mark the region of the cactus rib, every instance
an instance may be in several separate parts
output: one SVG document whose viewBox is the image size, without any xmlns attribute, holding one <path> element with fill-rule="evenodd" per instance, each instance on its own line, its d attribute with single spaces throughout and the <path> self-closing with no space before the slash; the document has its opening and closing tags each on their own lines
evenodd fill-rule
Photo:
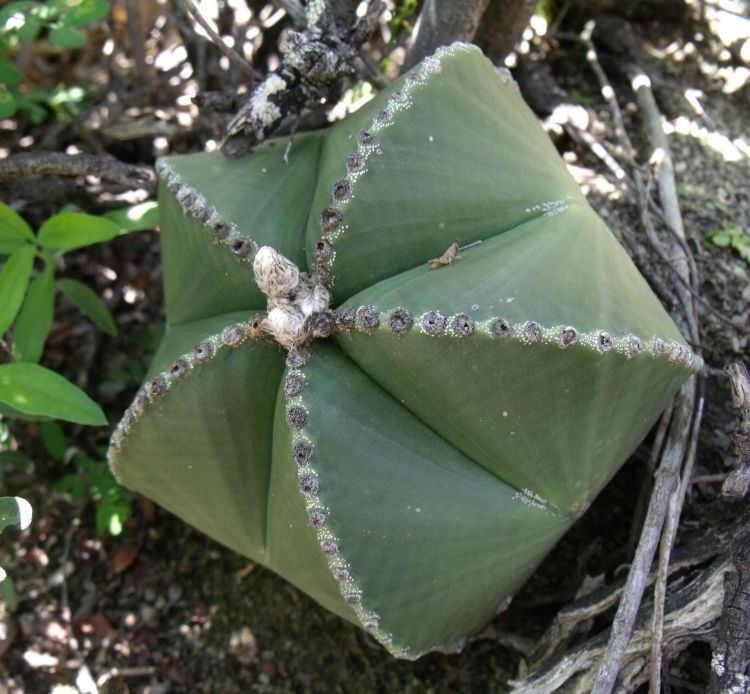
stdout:
<svg viewBox="0 0 750 694">
<path fill-rule="evenodd" d="M 255 333 L 253 329 L 258 317 L 254 316 L 246 323 L 230 323 L 217 333 L 212 335 L 199 343 L 189 352 L 177 357 L 172 363 L 169 369 L 158 373 L 143 384 L 111 435 L 108 457 L 109 466 L 115 478 L 122 484 L 118 471 L 118 455 L 121 451 L 124 439 L 130 432 L 132 428 L 144 415 L 151 404 L 164 397 L 180 382 L 188 379 L 195 370 L 212 362 L 221 350 L 236 349 L 249 341 L 259 342 L 262 338 Z"/>
<path fill-rule="evenodd" d="M 221 218 L 214 207 L 210 206 L 200 192 L 183 182 L 180 176 L 171 166 L 168 161 L 162 159 L 157 162 L 156 169 L 170 193 L 174 195 L 182 210 L 183 214 L 191 216 L 204 225 L 210 232 L 210 237 L 213 243 L 227 248 L 238 261 L 250 262 L 258 251 L 258 244 L 239 233 L 236 224 Z"/>
<path fill-rule="evenodd" d="M 304 373 L 306 363 L 296 368 L 288 368 L 284 380 L 285 405 L 288 414 L 287 423 L 292 433 L 292 445 L 290 451 L 291 464 L 296 465 L 298 478 L 298 491 L 304 502 L 308 517 L 308 523 L 315 531 L 319 548 L 325 557 L 331 574 L 338 584 L 342 598 L 352 609 L 361 626 L 394 655 L 407 658 L 408 651 L 394 644 L 393 635 L 380 627 L 380 616 L 364 606 L 365 598 L 350 565 L 341 553 L 341 540 L 332 529 L 331 509 L 323 504 L 319 495 L 320 484 L 315 466 L 315 448 L 306 435 L 304 425 L 299 426 L 289 420 L 289 413 L 299 410 L 305 410 L 305 424 L 310 409 L 296 385 L 290 392 L 285 385 L 290 383 L 305 384 L 307 379 Z"/>
<path fill-rule="evenodd" d="M 414 92 L 425 85 L 430 77 L 443 71 L 440 58 L 462 52 L 474 50 L 468 44 L 455 43 L 450 46 L 439 48 L 435 55 L 425 60 L 415 69 L 409 72 L 403 88 L 392 92 L 384 108 L 377 112 L 369 126 L 357 133 L 357 149 L 346 157 L 346 176 L 334 182 L 331 191 L 331 204 L 320 213 L 321 226 L 320 243 L 329 246 L 330 250 L 324 255 L 315 258 L 316 267 L 324 267 L 327 271 L 328 286 L 333 286 L 335 282 L 333 269 L 336 258 L 335 243 L 347 229 L 345 213 L 349 202 L 356 196 L 357 180 L 367 172 L 368 159 L 382 154 L 378 134 L 395 124 L 398 112 L 409 109 Z"/>
</svg>

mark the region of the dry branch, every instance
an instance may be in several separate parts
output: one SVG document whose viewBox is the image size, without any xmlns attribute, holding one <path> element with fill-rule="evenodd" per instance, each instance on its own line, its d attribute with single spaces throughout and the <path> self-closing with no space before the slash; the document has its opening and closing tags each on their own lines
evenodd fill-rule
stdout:
<svg viewBox="0 0 750 694">
<path fill-rule="evenodd" d="M 694 640 L 708 641 L 715 635 L 724 592 L 724 575 L 730 564 L 727 558 L 703 570 L 690 580 L 679 580 L 668 587 L 667 603 L 670 608 L 664 623 L 664 650 L 670 655 L 678 653 Z M 514 690 L 526 694 L 550 694 L 561 690 L 583 692 L 595 691 L 594 673 L 605 652 L 607 633 L 593 638 L 565 655 L 557 662 L 523 680 L 512 682 Z M 651 637 L 651 610 L 648 606 L 643 609 L 632 637 L 626 644 L 617 691 L 632 691 L 648 680 Z"/>
<path fill-rule="evenodd" d="M 623 661 L 638 613 L 650 568 L 660 538 L 671 496 L 680 486 L 678 482 L 681 466 L 687 450 L 693 415 L 695 380 L 691 378 L 683 387 L 675 404 L 674 414 L 661 463 L 656 473 L 656 481 L 636 553 L 628 577 L 621 601 L 614 620 L 609 640 L 592 687 L 594 694 L 608 694 L 612 691 Z"/>
<path fill-rule="evenodd" d="M 726 366 L 726 371 L 729 376 L 733 408 L 737 410 L 739 420 L 734 439 L 735 445 L 739 460 L 737 468 L 729 475 L 722 486 L 722 496 L 731 496 L 742 497 L 747 494 L 750 483 L 750 377 L 746 368 L 743 363 L 734 363 Z"/>
<path fill-rule="evenodd" d="M 714 649 L 712 661 L 712 677 L 710 689 L 711 694 L 728 694 L 739 691 L 746 692 L 750 689 L 750 540 L 747 535 L 739 533 L 732 548 L 731 565 L 725 577 L 725 597 L 717 642 Z M 750 377 L 743 363 L 732 363 L 726 369 L 730 380 L 732 403 L 738 414 L 738 425 L 734 437 L 735 447 L 739 457 L 738 466 L 725 481 L 721 491 L 724 496 L 743 496 L 747 493 L 750 474 Z"/>
<path fill-rule="evenodd" d="M 155 189 L 155 175 L 149 167 L 130 165 L 111 158 L 85 154 L 71 155 L 55 152 L 36 151 L 27 153 L 16 154 L 0 161 L 0 182 L 11 181 L 26 177 L 44 175 L 71 176 L 94 176 L 104 180 L 130 187 L 144 189 L 152 193 Z"/>
</svg>

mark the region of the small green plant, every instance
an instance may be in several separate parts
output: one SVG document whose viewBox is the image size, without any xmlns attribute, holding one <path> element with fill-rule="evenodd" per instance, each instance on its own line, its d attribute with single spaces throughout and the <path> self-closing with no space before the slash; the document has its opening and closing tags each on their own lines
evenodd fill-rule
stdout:
<svg viewBox="0 0 750 694">
<path fill-rule="evenodd" d="M 122 531 L 124 523 L 132 515 L 132 494 L 117 484 L 103 459 L 106 450 L 99 451 L 100 458 L 94 459 L 81 453 L 70 446 L 65 432 L 57 421 L 46 421 L 41 423 L 41 435 L 44 446 L 49 456 L 61 464 L 73 467 L 74 471 L 63 476 L 55 486 L 56 490 L 67 494 L 73 504 L 81 506 L 92 502 L 96 509 L 96 530 L 106 531 L 113 535 L 119 535 Z"/>
<path fill-rule="evenodd" d="M 706 237 L 712 244 L 718 247 L 730 247 L 735 251 L 750 264 L 750 231 L 739 226 L 729 226 L 711 233 Z"/>
<path fill-rule="evenodd" d="M 57 482 L 56 489 L 69 495 L 72 502 L 78 506 L 90 501 L 94 503 L 96 510 L 96 528 L 100 531 L 106 531 L 115 536 L 120 534 L 125 523 L 132 513 L 132 494 L 117 483 L 103 460 L 96 460 L 84 455 L 76 455 L 72 462 L 75 467 L 75 472 L 66 475 Z"/>
<path fill-rule="evenodd" d="M 104 303 L 88 286 L 73 278 L 56 278 L 57 262 L 63 254 L 79 248 L 111 239 L 120 234 L 120 227 L 110 220 L 77 212 L 63 212 L 48 219 L 35 234 L 25 221 L 6 205 L 0 203 L 0 256 L 5 256 L 0 273 L 0 295 L 4 299 L 0 307 L 0 335 L 5 335 L 13 363 L 0 364 L 0 414 L 55 418 L 91 425 L 106 425 L 106 419 L 100 408 L 82 391 L 58 374 L 38 364 L 52 323 L 56 292 L 60 292 L 102 330 L 111 335 L 117 334 L 114 319 Z"/>
<path fill-rule="evenodd" d="M 36 235 L 22 217 L 0 202 L 0 309 L 0 333 L 11 363 L 0 364 L 0 490 L 4 485 L 5 467 L 24 467 L 29 461 L 25 454 L 13 448 L 11 429 L 1 416 L 39 420 L 43 444 L 51 457 L 62 462 L 68 446 L 65 434 L 56 419 L 91 425 L 103 425 L 107 422 L 101 408 L 82 391 L 63 377 L 39 364 L 52 322 L 56 293 L 61 294 L 106 334 L 115 335 L 117 331 L 114 319 L 105 304 L 91 288 L 76 279 L 56 276 L 58 261 L 67 252 L 110 239 L 121 233 L 152 228 L 156 225 L 156 202 L 148 202 L 112 211 L 101 217 L 72 212 L 64 212 L 47 219 Z M 115 482 L 106 466 L 78 454 L 73 461 L 77 471 L 76 475 L 67 475 L 60 483 L 77 502 L 88 497 L 97 504 L 97 527 L 118 535 L 131 511 L 131 496 Z M 137 376 L 142 375 L 135 365 L 130 366 Z"/>
<path fill-rule="evenodd" d="M 12 59 L 26 41 L 42 40 L 59 49 L 77 49 L 86 45 L 86 35 L 81 29 L 106 16 L 110 9 L 110 0 L 47 0 L 40 2 L 22 0 L 6 4 L 0 11 L 0 118 L 10 118 L 20 111 L 26 112 L 34 123 L 46 119 L 49 109 L 59 113 L 61 109 L 81 102 L 85 96 L 84 87 L 60 85 L 52 89 L 41 89 L 35 86 L 14 63 Z"/>
</svg>

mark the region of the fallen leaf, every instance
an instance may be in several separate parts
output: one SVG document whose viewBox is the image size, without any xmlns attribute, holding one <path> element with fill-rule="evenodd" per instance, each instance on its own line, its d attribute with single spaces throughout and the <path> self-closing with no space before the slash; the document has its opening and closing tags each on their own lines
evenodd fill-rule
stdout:
<svg viewBox="0 0 750 694">
<path fill-rule="evenodd" d="M 133 563 L 137 557 L 138 553 L 137 549 L 131 546 L 125 546 L 117 550 L 112 559 L 111 564 L 111 569 L 114 574 L 120 574 L 127 570 Z"/>
</svg>

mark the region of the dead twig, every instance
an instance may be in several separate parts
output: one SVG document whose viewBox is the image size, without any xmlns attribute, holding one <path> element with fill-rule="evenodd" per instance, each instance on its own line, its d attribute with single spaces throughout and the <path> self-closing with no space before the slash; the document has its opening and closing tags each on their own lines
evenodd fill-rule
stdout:
<svg viewBox="0 0 750 694">
<path fill-rule="evenodd" d="M 291 18 L 296 26 L 302 28 L 306 25 L 306 14 L 305 9 L 301 3 L 297 0 L 279 0 L 279 4 Z"/>
<path fill-rule="evenodd" d="M 616 605 L 622 596 L 625 585 L 625 578 L 595 590 L 567 605 L 558 613 L 550 626 L 538 642 L 529 659 L 533 672 L 547 666 L 565 647 L 572 635 L 581 631 L 581 625 L 601 615 Z M 712 529 L 702 538 L 691 545 L 676 550 L 673 559 L 668 568 L 670 576 L 679 572 L 683 572 L 714 559 L 730 543 L 730 528 L 720 530 Z M 652 585 L 657 577 L 657 572 L 652 570 L 647 577 L 646 586 Z"/>
<path fill-rule="evenodd" d="M 684 500 L 691 480 L 704 404 L 704 398 L 702 392 L 698 398 L 694 413 L 689 445 L 685 456 L 680 483 L 670 498 L 659 550 L 657 577 L 654 588 L 654 601 L 652 626 L 650 692 L 657 694 L 661 693 L 661 667 L 663 652 L 663 637 L 665 604 L 671 554 L 676 536 Z"/>
<path fill-rule="evenodd" d="M 671 608 L 664 624 L 665 646 L 670 654 L 677 654 L 695 640 L 706 641 L 714 637 L 723 594 L 723 576 L 730 562 L 726 557 L 686 578 L 669 585 L 667 601 Z M 514 691 L 525 694 L 551 694 L 560 690 L 582 692 L 595 691 L 593 676 L 597 662 L 601 662 L 607 641 L 607 633 L 592 638 L 576 648 L 570 650 L 559 660 L 521 680 L 511 682 Z M 648 679 L 648 661 L 651 639 L 651 612 L 646 606 L 631 639 L 626 643 L 625 666 L 620 675 L 618 691 L 626 692 L 633 691 Z"/>
<path fill-rule="evenodd" d="M 750 482 L 750 377 L 744 364 L 738 362 L 729 365 L 725 368 L 730 381 L 732 404 L 737 411 L 739 420 L 734 439 L 735 446 L 739 460 L 737 468 L 727 477 L 722 486 L 722 495 L 742 497 L 747 493 Z"/>
<path fill-rule="evenodd" d="M 323 3 L 314 2 L 306 5 L 306 22 L 304 31 L 289 30 L 281 47 L 281 64 L 244 95 L 237 111 L 226 127 L 222 153 L 234 157 L 243 156 L 258 143 L 288 126 L 296 127 L 304 113 L 319 112 L 323 103 L 335 103 L 348 80 L 356 74 L 358 65 L 363 64 L 359 54 L 362 46 L 372 33 L 384 8 L 382 0 L 369 0 L 363 16 L 347 19 L 352 4 L 330 1 Z"/>
<path fill-rule="evenodd" d="M 613 688 L 634 627 L 652 561 L 661 536 L 667 509 L 672 495 L 678 487 L 680 469 L 687 450 L 692 420 L 694 396 L 694 377 L 685 384 L 678 397 L 674 409 L 674 415 L 659 468 L 656 473 L 656 478 L 641 536 L 628 576 L 622 597 L 614 620 L 607 647 L 601 660 L 592 689 L 595 694 L 609 694 Z"/>
<path fill-rule="evenodd" d="M 692 296 L 684 287 L 691 285 L 691 272 L 690 253 L 686 243 L 685 232 L 679 205 L 670 150 L 661 120 L 661 116 L 651 89 L 651 81 L 638 65 L 631 65 L 629 69 L 632 87 L 647 125 L 653 150 L 651 160 L 657 162 L 657 175 L 659 195 L 663 215 L 668 226 L 679 239 L 681 243 L 661 242 L 669 248 L 673 266 L 683 281 L 677 289 L 683 304 L 684 314 L 688 330 L 688 335 L 694 345 L 699 345 L 699 334 L 697 317 Z M 649 195 L 645 195 L 639 204 L 645 205 L 647 215 Z"/>
<path fill-rule="evenodd" d="M 681 280 L 676 289 L 682 305 L 682 316 L 693 345 L 699 349 L 700 336 L 694 299 L 693 282 L 697 282 L 697 272 L 687 242 L 678 199 L 671 154 L 659 111 L 647 75 L 636 65 L 630 66 L 631 83 L 643 116 L 647 124 L 653 151 L 651 160 L 657 162 L 657 181 L 663 217 L 673 235 L 663 243 L 669 249 L 675 274 Z M 692 418 L 690 444 L 685 453 L 680 484 L 673 491 L 669 499 L 664 529 L 662 533 L 658 565 L 658 577 L 654 591 L 650 675 L 650 693 L 657 694 L 661 691 L 661 674 L 664 609 L 669 560 L 691 474 L 703 406 L 703 397 L 698 397 L 696 406 L 691 402 Z M 648 198 L 639 200 L 648 215 Z M 654 244 L 654 249 L 663 252 L 659 244 Z M 600 668 L 602 685 L 606 681 Z M 614 685 L 614 677 L 607 685 Z"/>
<path fill-rule="evenodd" d="M 732 548 L 732 565 L 725 576 L 725 593 L 718 638 L 713 651 L 710 690 L 711 694 L 726 694 L 737 691 L 747 691 L 750 679 L 750 538 L 739 533 Z M 743 497 L 747 492 L 750 479 L 750 377 L 744 364 L 738 362 L 727 366 L 726 371 L 730 380 L 732 403 L 738 414 L 738 423 L 734 441 L 739 458 L 738 467 L 727 477 L 722 487 L 722 495 Z"/>
<path fill-rule="evenodd" d="M 662 415 L 658 424 L 647 465 L 647 474 L 642 485 L 633 515 L 633 521 L 631 525 L 626 553 L 629 557 L 636 548 L 648 502 L 653 486 L 653 474 L 657 468 L 672 417 L 673 403 L 671 403 Z"/>
<path fill-rule="evenodd" d="M 150 81 L 146 64 L 142 32 L 142 26 L 141 3 L 137 0 L 126 0 L 127 16 L 127 27 L 130 44 L 130 49 L 132 53 L 137 82 L 140 84 L 146 84 Z"/>
<path fill-rule="evenodd" d="M 85 154 L 71 155 L 56 152 L 34 151 L 36 152 L 20 153 L 0 160 L 0 182 L 14 180 L 25 177 L 41 175 L 76 176 L 93 176 L 130 187 L 144 189 L 151 193 L 155 190 L 155 176 L 150 168 L 127 164 L 111 158 Z"/>
<path fill-rule="evenodd" d="M 714 648 L 712 660 L 712 677 L 709 690 L 711 694 L 732 694 L 736 692 L 747 692 L 750 685 L 750 538 L 746 535 L 739 535 L 734 543 L 731 560 L 724 577 L 724 600 L 716 647 Z"/>
</svg>

